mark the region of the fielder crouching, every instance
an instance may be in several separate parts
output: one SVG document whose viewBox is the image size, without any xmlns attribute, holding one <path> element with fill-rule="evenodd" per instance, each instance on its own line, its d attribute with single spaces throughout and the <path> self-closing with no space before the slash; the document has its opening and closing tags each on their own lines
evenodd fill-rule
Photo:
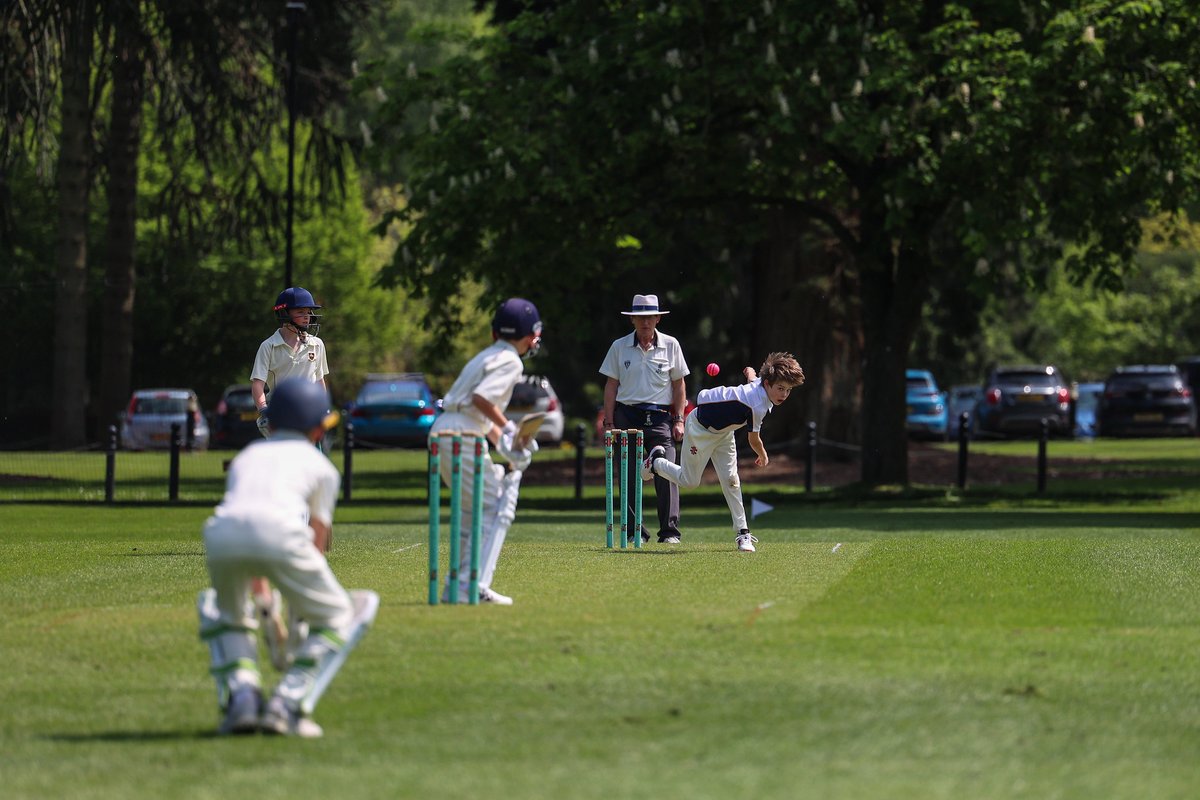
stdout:
<svg viewBox="0 0 1200 800">
<path fill-rule="evenodd" d="M 222 734 L 261 732 L 310 737 L 323 735 L 311 715 L 326 687 L 375 618 L 379 596 L 368 590 L 345 591 L 334 575 L 323 553 L 330 531 L 341 476 L 328 459 L 312 445 L 339 421 L 337 412 L 331 412 L 328 393 L 321 385 L 300 379 L 289 379 L 275 387 L 267 413 L 273 437 L 247 446 L 230 464 L 225 496 L 202 529 L 212 588 L 201 591 L 198 602 L 201 639 L 208 644 L 222 718 L 217 731 Z M 268 578 L 308 627 L 307 636 L 298 645 L 291 664 L 268 701 L 263 702 L 256 636 L 258 623 L 250 593 L 250 580 L 258 575 Z"/>
</svg>

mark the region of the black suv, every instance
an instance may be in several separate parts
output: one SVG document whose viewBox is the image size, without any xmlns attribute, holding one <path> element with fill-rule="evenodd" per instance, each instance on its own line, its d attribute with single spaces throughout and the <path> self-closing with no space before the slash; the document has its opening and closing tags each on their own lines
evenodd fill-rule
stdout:
<svg viewBox="0 0 1200 800">
<path fill-rule="evenodd" d="M 974 434 L 978 437 L 1005 435 L 1036 435 L 1040 433 L 1042 419 L 1047 419 L 1050 433 L 1069 436 L 1072 432 L 1070 409 L 1070 393 L 1065 380 L 1057 368 L 1051 365 L 996 367 L 988 376 L 973 416 Z"/>
<path fill-rule="evenodd" d="M 1097 411 L 1098 434 L 1102 436 L 1144 435 L 1195 436 L 1197 426 L 1197 412 L 1193 395 L 1182 374 L 1175 365 L 1131 365 L 1117 368 L 1106 380 Z"/>
</svg>

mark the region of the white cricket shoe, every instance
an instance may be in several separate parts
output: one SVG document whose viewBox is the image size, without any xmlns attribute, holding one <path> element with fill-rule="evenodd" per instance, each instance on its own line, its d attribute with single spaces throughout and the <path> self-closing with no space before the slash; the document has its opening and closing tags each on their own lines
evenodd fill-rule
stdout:
<svg viewBox="0 0 1200 800">
<path fill-rule="evenodd" d="M 681 540 L 679 536 L 668 536 L 668 537 L 661 539 L 659 543 L 664 544 L 680 544 Z"/>
<path fill-rule="evenodd" d="M 641 477 L 643 481 L 650 481 L 655 475 L 653 467 L 653 463 L 656 458 L 664 457 L 666 451 L 664 446 L 660 445 L 656 445 L 650 450 L 648 455 L 642 464 L 641 471 Z"/>
<path fill-rule="evenodd" d="M 756 552 L 755 544 L 758 540 L 752 535 L 748 529 L 742 529 L 739 533 L 736 538 L 737 549 L 742 552 Z"/>
<path fill-rule="evenodd" d="M 480 587 L 479 592 L 479 599 L 481 604 L 483 603 L 499 605 L 511 606 L 514 602 L 512 598 L 499 593 L 487 587 Z"/>
<path fill-rule="evenodd" d="M 323 736 L 323 728 L 309 717 L 303 715 L 298 711 L 288 708 L 282 697 L 276 695 L 271 698 L 258 721 L 258 727 L 263 733 L 290 736 L 301 738 L 319 738 Z"/>
<path fill-rule="evenodd" d="M 259 715 L 262 704 L 262 697 L 259 690 L 252 688 L 243 688 L 235 692 L 231 700 L 224 716 L 218 727 L 218 735 L 255 733 L 258 729 Z"/>
</svg>

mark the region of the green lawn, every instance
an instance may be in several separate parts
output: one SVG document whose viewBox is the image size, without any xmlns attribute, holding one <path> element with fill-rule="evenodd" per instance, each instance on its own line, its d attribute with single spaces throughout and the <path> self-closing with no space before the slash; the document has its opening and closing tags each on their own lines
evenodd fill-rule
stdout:
<svg viewBox="0 0 1200 800">
<path fill-rule="evenodd" d="M 1155 447 L 1102 457 L 1173 460 L 1184 476 L 1137 479 L 1045 498 L 1005 491 L 958 494 L 942 489 L 865 495 L 746 485 L 746 493 L 769 498 L 777 509 L 755 521 L 759 553 L 735 553 L 727 513 L 714 489 L 684 496 L 685 544 L 605 551 L 602 501 L 594 486 L 581 506 L 567 488 L 530 487 L 501 561 L 495 588 L 516 597 L 514 608 L 426 606 L 425 509 L 419 504 L 354 503 L 339 509 L 332 565 L 348 587 L 373 587 L 383 599 L 377 623 L 323 699 L 316 715 L 327 731 L 322 741 L 214 737 L 216 714 L 206 651 L 197 639 L 193 597 L 206 582 L 199 532 L 207 507 L 6 504 L 0 507 L 0 649 L 7 666 L 0 674 L 0 773 L 5 798 L 225 798 L 251 792 L 255 797 L 504 798 L 1192 798 L 1200 782 L 1200 463 Z"/>
</svg>

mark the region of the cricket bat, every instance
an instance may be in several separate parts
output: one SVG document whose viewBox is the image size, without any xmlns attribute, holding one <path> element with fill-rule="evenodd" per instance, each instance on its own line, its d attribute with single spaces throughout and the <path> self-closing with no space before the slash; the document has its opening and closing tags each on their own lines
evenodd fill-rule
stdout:
<svg viewBox="0 0 1200 800">
<path fill-rule="evenodd" d="M 543 423 L 546 416 L 546 412 L 532 412 L 523 418 L 519 424 L 514 439 L 514 446 L 523 450 L 528 443 L 536 434 Z"/>
</svg>

